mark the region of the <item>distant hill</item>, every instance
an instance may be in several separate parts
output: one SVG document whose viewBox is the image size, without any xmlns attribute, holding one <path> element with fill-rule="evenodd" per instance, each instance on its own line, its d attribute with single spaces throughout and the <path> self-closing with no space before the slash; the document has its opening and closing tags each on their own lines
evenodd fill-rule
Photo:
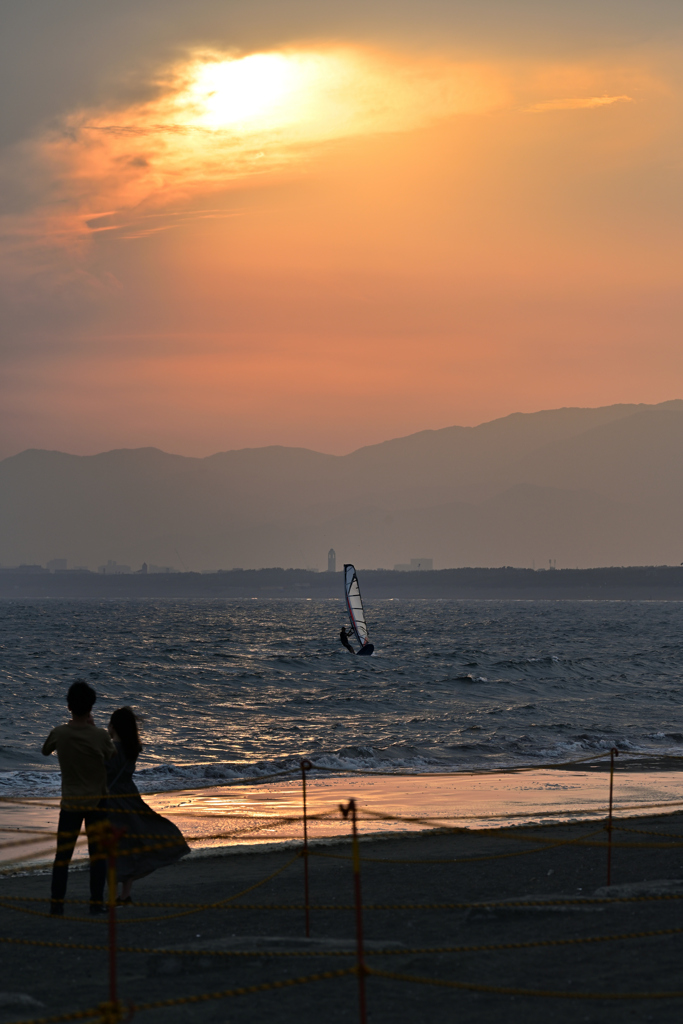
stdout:
<svg viewBox="0 0 683 1024">
<path fill-rule="evenodd" d="M 0 462 L 0 564 L 45 563 L 54 557 L 94 568 L 110 559 L 138 568 L 144 562 L 190 569 L 276 566 L 325 568 L 328 547 L 336 548 L 339 563 L 348 559 L 364 567 L 390 567 L 413 557 L 432 557 L 435 567 L 515 565 L 545 567 L 552 558 L 559 567 L 680 563 L 683 559 L 683 400 L 654 405 L 618 405 L 595 409 L 563 409 L 513 415 L 481 425 L 422 432 L 338 456 L 279 446 L 223 452 L 200 460 L 173 455 L 151 448 L 113 451 L 86 457 L 33 449 Z"/>
</svg>

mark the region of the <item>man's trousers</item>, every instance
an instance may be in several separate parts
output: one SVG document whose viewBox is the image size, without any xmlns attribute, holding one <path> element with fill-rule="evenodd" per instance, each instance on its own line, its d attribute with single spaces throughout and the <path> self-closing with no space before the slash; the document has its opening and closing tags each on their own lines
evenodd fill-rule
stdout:
<svg viewBox="0 0 683 1024">
<path fill-rule="evenodd" d="M 53 901 L 63 901 L 66 893 L 69 866 L 83 820 L 85 822 L 90 860 L 90 892 L 91 904 L 102 904 L 107 870 L 107 861 L 97 841 L 97 828 L 106 818 L 105 812 L 96 808 L 76 810 L 60 810 L 58 827 L 57 848 L 52 875 L 51 897 Z"/>
</svg>

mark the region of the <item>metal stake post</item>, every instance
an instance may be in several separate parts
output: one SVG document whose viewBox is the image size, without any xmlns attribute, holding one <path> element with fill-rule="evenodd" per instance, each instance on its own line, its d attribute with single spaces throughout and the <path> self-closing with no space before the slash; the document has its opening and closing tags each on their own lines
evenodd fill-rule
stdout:
<svg viewBox="0 0 683 1024">
<path fill-rule="evenodd" d="M 353 860 L 356 918 L 357 955 L 357 970 L 359 989 L 359 1016 L 360 1024 L 367 1024 L 365 981 L 366 971 L 364 960 L 363 937 L 362 904 L 360 870 L 360 859 L 357 828 L 356 806 L 355 800 L 351 799 L 347 806 L 340 805 L 340 809 L 344 818 L 351 817 L 352 827 Z"/>
<path fill-rule="evenodd" d="M 307 811 L 306 788 L 306 772 L 312 769 L 312 764 L 309 760 L 303 759 L 300 763 L 302 778 L 303 812 L 303 848 L 304 870 L 305 910 L 305 929 L 306 937 L 310 937 L 309 885 L 308 837 L 307 832 Z"/>
<path fill-rule="evenodd" d="M 612 829 L 613 807 L 614 760 L 619 754 L 617 747 L 610 750 L 610 773 L 609 804 L 608 819 L 606 828 L 608 835 L 607 860 L 607 886 L 611 885 L 611 868 L 612 846 Z"/>
<path fill-rule="evenodd" d="M 103 831 L 102 846 L 107 855 L 108 893 L 108 905 L 109 917 L 108 921 L 109 955 L 109 1018 L 112 1022 L 119 1021 L 121 1014 L 121 1008 L 118 1001 L 117 990 L 117 936 L 116 925 L 117 853 L 118 841 L 125 832 L 125 829 L 113 829 L 107 823 Z"/>
<path fill-rule="evenodd" d="M 109 970 L 110 984 L 109 999 L 112 1006 L 116 1006 L 117 1002 L 116 917 L 116 898 L 117 882 L 116 859 L 116 840 L 111 836 L 108 851 L 108 897 L 109 919 Z"/>
</svg>

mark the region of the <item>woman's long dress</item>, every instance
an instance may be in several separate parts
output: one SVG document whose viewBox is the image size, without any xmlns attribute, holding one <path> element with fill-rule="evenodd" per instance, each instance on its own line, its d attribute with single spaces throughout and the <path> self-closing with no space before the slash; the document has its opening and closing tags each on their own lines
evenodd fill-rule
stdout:
<svg viewBox="0 0 683 1024">
<path fill-rule="evenodd" d="M 126 832 L 118 839 L 117 878 L 122 881 L 140 879 L 161 867 L 173 864 L 190 852 L 181 832 L 174 823 L 152 810 L 142 799 L 133 780 L 136 765 L 134 760 L 127 758 L 120 742 L 115 741 L 116 754 L 106 765 L 109 796 L 104 799 L 103 804 L 107 810 L 108 819 L 114 829 L 122 829 Z"/>
</svg>

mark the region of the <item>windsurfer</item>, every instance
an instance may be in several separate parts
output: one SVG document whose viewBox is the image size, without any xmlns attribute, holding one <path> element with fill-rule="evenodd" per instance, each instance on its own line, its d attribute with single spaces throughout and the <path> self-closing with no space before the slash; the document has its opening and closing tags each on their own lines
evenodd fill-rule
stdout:
<svg viewBox="0 0 683 1024">
<path fill-rule="evenodd" d="M 353 635 L 351 630 L 347 633 L 345 627 L 342 627 L 339 637 L 340 641 L 346 649 L 355 654 L 356 653 L 349 641 L 349 637 Z"/>
</svg>

